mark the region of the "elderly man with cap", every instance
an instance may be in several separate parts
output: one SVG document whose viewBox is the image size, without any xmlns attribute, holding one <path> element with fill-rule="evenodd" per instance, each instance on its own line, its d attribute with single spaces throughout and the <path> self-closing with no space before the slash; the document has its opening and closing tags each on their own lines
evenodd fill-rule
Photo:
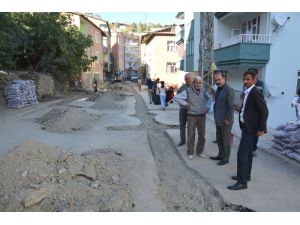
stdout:
<svg viewBox="0 0 300 225">
<path fill-rule="evenodd" d="M 189 87 L 184 91 L 176 95 L 174 99 L 178 104 L 187 109 L 187 119 L 188 141 L 187 150 L 188 158 L 192 160 L 193 159 L 194 151 L 195 134 L 195 130 L 197 127 L 198 136 L 198 140 L 196 148 L 196 154 L 201 158 L 207 157 L 203 153 L 205 142 L 205 131 L 206 115 L 211 107 L 212 98 L 209 93 L 206 87 L 202 83 L 204 82 L 200 76 L 195 76 L 192 87 Z"/>
<path fill-rule="evenodd" d="M 186 132 L 185 132 L 187 120 L 187 109 L 185 106 L 181 106 L 180 104 L 179 116 L 180 130 L 180 138 L 181 140 L 178 146 L 181 146 L 185 144 L 186 142 Z M 193 84 L 193 77 L 191 73 L 186 73 L 185 76 L 185 84 L 182 85 L 177 92 L 177 94 L 179 94 L 184 91 L 186 91 L 187 88 L 192 86 Z"/>
</svg>

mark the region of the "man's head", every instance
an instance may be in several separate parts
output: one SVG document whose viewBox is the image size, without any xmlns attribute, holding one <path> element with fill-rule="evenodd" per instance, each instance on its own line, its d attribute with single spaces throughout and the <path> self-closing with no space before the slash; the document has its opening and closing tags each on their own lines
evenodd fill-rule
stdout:
<svg viewBox="0 0 300 225">
<path fill-rule="evenodd" d="M 248 68 L 248 71 L 252 71 L 255 72 L 256 76 L 258 73 L 258 69 L 256 68 Z"/>
<path fill-rule="evenodd" d="M 215 84 L 219 87 L 223 87 L 226 82 L 226 78 L 224 73 L 221 71 L 215 71 L 214 76 L 214 80 Z"/>
<path fill-rule="evenodd" d="M 186 85 L 191 86 L 193 82 L 193 77 L 191 73 L 187 73 L 186 75 L 185 73 L 185 81 Z"/>
<path fill-rule="evenodd" d="M 246 88 L 250 88 L 253 84 L 254 86 L 256 82 L 256 74 L 255 72 L 250 70 L 249 72 L 249 70 L 247 71 L 243 74 L 243 81 L 244 85 Z"/>
<path fill-rule="evenodd" d="M 193 83 L 196 90 L 200 90 L 201 84 L 202 86 L 203 79 L 199 76 L 195 76 L 194 79 Z"/>
</svg>

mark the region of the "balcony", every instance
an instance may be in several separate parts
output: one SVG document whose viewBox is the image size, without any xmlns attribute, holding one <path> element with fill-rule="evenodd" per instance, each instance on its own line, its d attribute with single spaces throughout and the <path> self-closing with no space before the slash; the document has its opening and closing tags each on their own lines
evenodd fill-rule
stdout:
<svg viewBox="0 0 300 225">
<path fill-rule="evenodd" d="M 216 42 L 214 48 L 214 57 L 216 64 L 220 66 L 222 65 L 245 64 L 249 65 L 250 64 L 265 64 L 269 61 L 270 55 L 271 35 L 263 34 L 240 34 L 233 37 L 227 40 L 220 42 Z"/>
<path fill-rule="evenodd" d="M 184 30 L 181 30 L 180 32 L 176 34 L 176 40 L 175 40 L 177 45 L 178 45 L 184 41 Z"/>
</svg>

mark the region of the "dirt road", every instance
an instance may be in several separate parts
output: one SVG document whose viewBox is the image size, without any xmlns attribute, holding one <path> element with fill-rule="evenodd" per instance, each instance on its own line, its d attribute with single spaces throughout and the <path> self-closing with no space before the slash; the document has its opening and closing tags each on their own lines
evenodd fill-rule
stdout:
<svg viewBox="0 0 300 225">
<path fill-rule="evenodd" d="M 22 109 L 22 116 L 16 114 L 9 117 L 5 117 L 0 125 L 0 133 L 3 138 L 0 142 L 2 154 L 0 158 L 1 171 L 0 178 L 0 211 L 7 211 L 247 211 L 248 209 L 225 202 L 216 190 L 212 187 L 196 172 L 188 168 L 170 140 L 165 133 L 165 129 L 175 128 L 159 124 L 154 121 L 153 116 L 148 113 L 143 100 L 129 84 L 118 84 L 111 87 L 108 92 L 70 103 L 66 100 L 42 108 L 38 106 L 27 111 Z"/>
</svg>

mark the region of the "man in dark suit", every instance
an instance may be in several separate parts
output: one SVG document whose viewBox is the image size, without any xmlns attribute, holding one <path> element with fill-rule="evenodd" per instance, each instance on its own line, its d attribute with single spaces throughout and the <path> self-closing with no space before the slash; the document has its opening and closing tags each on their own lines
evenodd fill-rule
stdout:
<svg viewBox="0 0 300 225">
<path fill-rule="evenodd" d="M 221 160 L 216 164 L 221 165 L 226 165 L 229 161 L 231 145 L 231 131 L 233 123 L 234 106 L 234 102 L 235 94 L 233 89 L 226 83 L 225 74 L 220 71 L 215 71 L 214 75 L 214 79 L 215 83 L 218 87 L 215 94 L 214 114 L 214 118 L 216 126 L 216 134 L 219 151 L 218 155 L 214 157 L 209 157 L 213 160 Z"/>
<path fill-rule="evenodd" d="M 261 92 L 255 87 L 256 77 L 256 73 L 253 71 L 246 71 L 243 75 L 243 81 L 245 88 L 246 86 L 245 94 L 241 108 L 236 108 L 239 112 L 239 119 L 240 127 L 242 131 L 242 135 L 238 151 L 237 164 L 237 176 L 233 176 L 232 179 L 237 181 L 237 183 L 233 185 L 228 187 L 228 189 L 233 190 L 247 189 L 247 183 L 251 178 L 251 173 L 253 156 L 254 140 L 256 136 L 261 136 L 267 132 L 267 127 L 268 109 L 265 102 L 264 98 Z"/>
</svg>

